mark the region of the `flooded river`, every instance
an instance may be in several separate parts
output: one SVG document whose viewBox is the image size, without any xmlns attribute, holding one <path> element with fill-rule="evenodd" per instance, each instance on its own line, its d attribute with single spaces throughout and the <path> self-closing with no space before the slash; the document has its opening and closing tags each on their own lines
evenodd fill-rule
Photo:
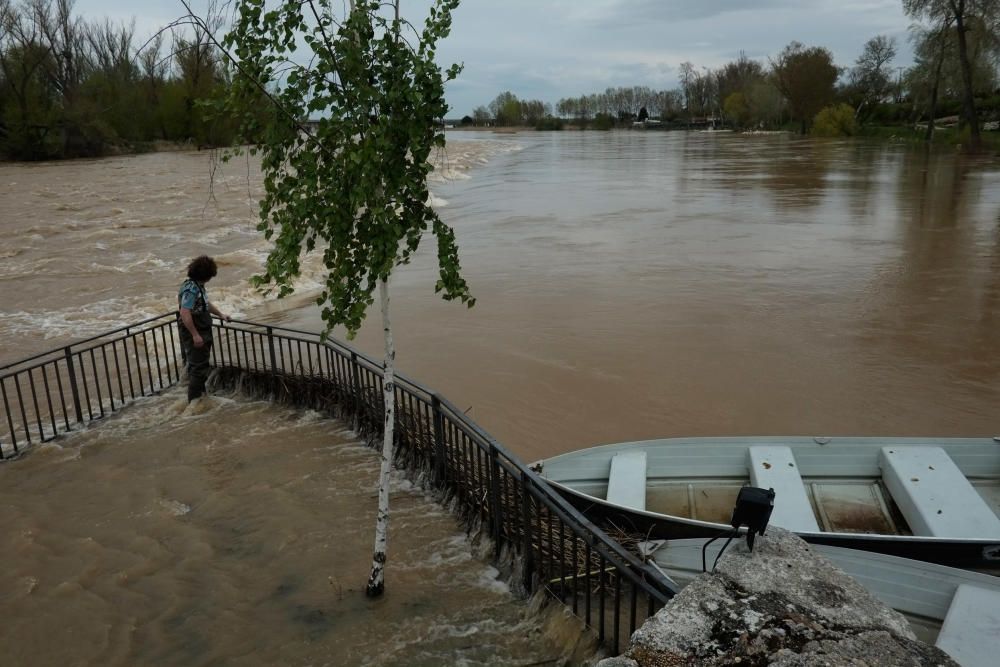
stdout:
<svg viewBox="0 0 1000 667">
<path fill-rule="evenodd" d="M 434 299 L 429 265 L 411 267 L 397 279 L 394 306 L 399 367 L 458 402 L 498 439 L 528 460 L 592 445 L 649 438 L 706 435 L 1000 435 L 1000 161 L 897 145 L 716 134 L 626 132 L 535 134 L 516 139 L 524 149 L 497 158 L 467 180 L 450 183 L 436 190 L 449 203 L 441 212 L 457 228 L 467 274 L 479 302 L 472 311 Z M 373 355 L 379 351 L 380 332 L 375 325 L 360 340 Z M 319 326 L 315 310 L 298 310 L 290 319 L 310 327 Z"/>
<path fill-rule="evenodd" d="M 447 396 L 525 461 L 607 442 L 682 435 L 997 435 L 1000 398 L 1000 161 L 903 145 L 688 133 L 566 133 L 506 135 L 453 133 L 432 187 L 440 213 L 456 229 L 466 276 L 479 302 L 472 310 L 436 299 L 433 242 L 392 280 L 398 368 Z M 3 640 L 22 664 L 164 664 L 528 664 L 567 652 L 566 625 L 529 615 L 474 553 L 452 518 L 417 489 L 398 478 L 386 600 L 372 605 L 359 594 L 368 563 L 376 460 L 335 422 L 233 397 L 220 396 L 199 413 L 174 394 L 129 409 L 113 420 L 0 467 L 2 551 Z M 308 263 L 297 294 L 279 303 L 264 298 L 245 284 L 267 254 L 253 219 L 261 179 L 255 163 L 241 159 L 217 166 L 206 153 L 173 153 L 62 163 L 0 166 L 0 364 L 173 307 L 177 286 L 190 256 L 211 253 L 221 265 L 209 293 L 221 309 L 257 320 L 319 330 L 316 263 Z M 381 343 L 377 321 L 361 331 L 357 345 L 377 356 Z"/>
<path fill-rule="evenodd" d="M 375 514 L 378 459 L 345 428 L 314 413 L 289 411 L 264 403 L 213 396 L 211 405 L 188 408 L 183 389 L 136 405 L 118 417 L 55 445 L 42 445 L 23 460 L 4 465 L 0 594 L 5 665 L 420 665 L 524 665 L 572 654 L 575 640 L 555 607 L 540 616 L 513 595 L 458 527 L 454 515 L 399 474 L 392 479 L 393 524 L 386 595 L 376 602 L 364 597 Z"/>
</svg>

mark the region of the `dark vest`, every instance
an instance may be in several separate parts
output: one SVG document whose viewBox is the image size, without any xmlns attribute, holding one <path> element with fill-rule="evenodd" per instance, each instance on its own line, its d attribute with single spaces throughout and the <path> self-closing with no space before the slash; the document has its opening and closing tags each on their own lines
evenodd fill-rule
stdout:
<svg viewBox="0 0 1000 667">
<path fill-rule="evenodd" d="M 194 281 L 189 279 L 182 285 L 181 292 L 190 284 L 194 286 L 197 292 L 195 303 L 191 310 L 192 317 L 194 325 L 204 340 L 212 337 L 212 318 L 208 307 L 209 302 L 205 288 L 201 285 Z M 180 308 L 180 292 L 178 298 L 178 308 Z M 186 332 L 186 328 L 181 326 L 182 333 Z"/>
</svg>

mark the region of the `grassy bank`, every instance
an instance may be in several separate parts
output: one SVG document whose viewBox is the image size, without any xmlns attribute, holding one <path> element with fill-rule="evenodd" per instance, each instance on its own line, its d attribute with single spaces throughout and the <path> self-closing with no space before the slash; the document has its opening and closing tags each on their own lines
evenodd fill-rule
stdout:
<svg viewBox="0 0 1000 667">
<path fill-rule="evenodd" d="M 926 128 L 914 128 L 907 126 L 861 126 L 856 136 L 894 141 L 921 143 L 925 142 Z M 932 144 L 939 145 L 966 146 L 969 141 L 969 131 L 960 131 L 956 128 L 950 127 L 948 128 L 936 128 L 933 135 Z M 983 147 L 991 151 L 1000 152 L 1000 132 L 994 131 L 983 131 L 981 134 Z"/>
</svg>

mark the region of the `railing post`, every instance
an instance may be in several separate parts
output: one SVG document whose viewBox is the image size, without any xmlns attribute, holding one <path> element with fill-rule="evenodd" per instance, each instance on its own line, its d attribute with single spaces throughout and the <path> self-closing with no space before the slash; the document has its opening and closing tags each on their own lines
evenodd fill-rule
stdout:
<svg viewBox="0 0 1000 667">
<path fill-rule="evenodd" d="M 269 326 L 266 329 L 268 343 L 271 369 L 272 373 L 277 373 L 277 365 L 276 354 L 274 345 L 273 328 Z"/>
<path fill-rule="evenodd" d="M 522 470 L 521 479 L 521 491 L 523 495 L 522 510 L 522 526 L 523 550 L 522 557 L 524 565 L 523 576 L 523 585 L 528 593 L 534 593 L 533 578 L 533 569 L 534 563 L 531 533 L 531 512 L 530 508 L 531 494 L 528 489 L 530 482 L 526 472 Z"/>
<path fill-rule="evenodd" d="M 0 378 L 0 397 L 2 397 L 4 408 L 9 429 L 9 433 L 15 456 L 18 452 L 17 440 L 15 433 L 10 403 L 8 399 L 4 378 Z M 0 443 L 0 461 L 4 458 L 2 443 Z"/>
<path fill-rule="evenodd" d="M 500 477 L 500 468 L 497 457 L 497 449 L 491 444 L 489 445 L 490 469 L 490 474 L 489 485 L 491 509 L 490 515 L 492 526 L 493 538 L 495 545 L 495 556 L 499 557 L 501 550 L 501 538 L 503 522 L 503 515 L 501 507 L 501 496 L 499 491 Z"/>
<path fill-rule="evenodd" d="M 436 480 L 439 485 L 444 486 L 446 479 L 446 461 L 445 446 L 443 430 L 443 418 L 440 399 L 436 393 L 431 396 L 431 403 L 433 419 L 434 437 L 434 451 Z"/>
<path fill-rule="evenodd" d="M 352 350 L 351 355 L 352 377 L 353 390 L 355 401 L 354 430 L 357 430 L 361 425 L 362 402 L 360 373 L 360 367 L 358 361 L 358 357 L 356 352 Z"/>
<path fill-rule="evenodd" d="M 83 418 L 80 400 L 78 384 L 70 346 L 66 346 L 64 350 L 74 407 L 78 424 L 83 424 Z"/>
</svg>

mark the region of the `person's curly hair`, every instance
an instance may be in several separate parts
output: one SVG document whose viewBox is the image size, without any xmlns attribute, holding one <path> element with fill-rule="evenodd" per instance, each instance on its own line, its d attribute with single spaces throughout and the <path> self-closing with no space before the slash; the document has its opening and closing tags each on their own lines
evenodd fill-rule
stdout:
<svg viewBox="0 0 1000 667">
<path fill-rule="evenodd" d="M 192 260 L 187 269 L 187 274 L 189 279 L 199 282 L 205 282 L 217 275 L 217 265 L 213 258 L 203 255 Z"/>
</svg>

